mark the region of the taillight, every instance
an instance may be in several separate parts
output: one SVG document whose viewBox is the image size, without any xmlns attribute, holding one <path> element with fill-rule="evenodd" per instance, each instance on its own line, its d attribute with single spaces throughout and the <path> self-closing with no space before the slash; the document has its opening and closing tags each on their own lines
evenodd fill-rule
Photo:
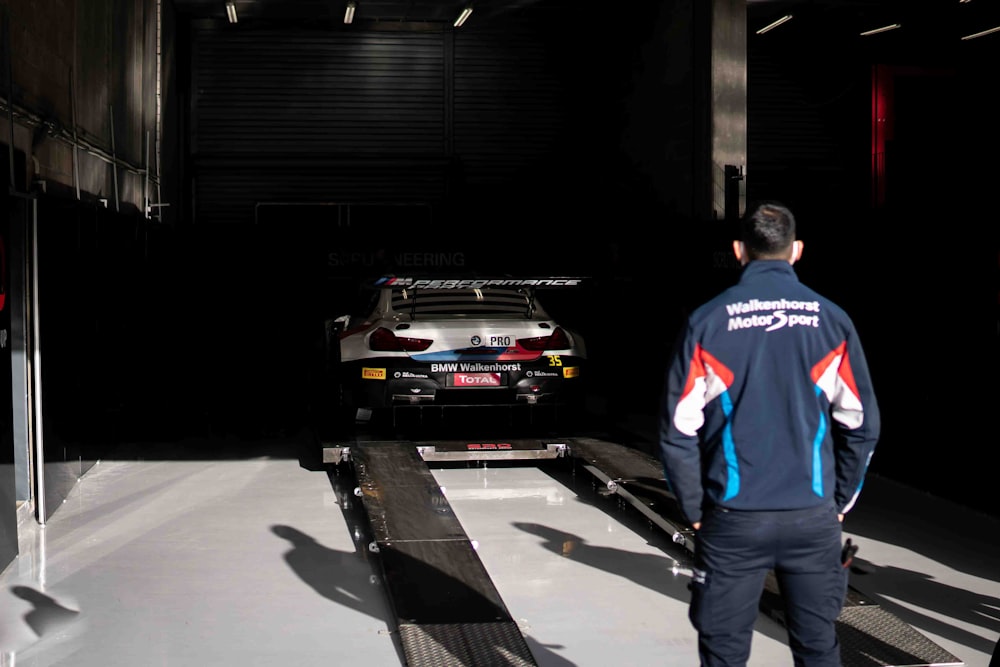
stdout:
<svg viewBox="0 0 1000 667">
<path fill-rule="evenodd" d="M 569 349 L 571 346 L 568 335 L 562 328 L 556 326 L 551 335 L 547 336 L 519 339 L 518 344 L 524 349 L 532 351 L 553 350 Z"/>
<path fill-rule="evenodd" d="M 369 338 L 368 343 L 369 348 L 374 351 L 396 351 L 417 352 L 425 350 L 431 345 L 433 341 L 428 339 L 410 338 L 397 336 L 387 328 L 379 327 L 372 332 Z"/>
</svg>

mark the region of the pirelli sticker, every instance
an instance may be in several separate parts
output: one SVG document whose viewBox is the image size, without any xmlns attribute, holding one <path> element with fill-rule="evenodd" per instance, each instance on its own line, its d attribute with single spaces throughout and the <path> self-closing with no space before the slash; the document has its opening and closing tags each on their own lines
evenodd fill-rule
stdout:
<svg viewBox="0 0 1000 667">
<path fill-rule="evenodd" d="M 379 380 L 386 380 L 386 368 L 376 368 L 362 367 L 361 374 L 362 379 Z"/>
<path fill-rule="evenodd" d="M 563 367 L 563 377 L 567 379 L 579 377 L 580 371 L 580 367 Z"/>
</svg>

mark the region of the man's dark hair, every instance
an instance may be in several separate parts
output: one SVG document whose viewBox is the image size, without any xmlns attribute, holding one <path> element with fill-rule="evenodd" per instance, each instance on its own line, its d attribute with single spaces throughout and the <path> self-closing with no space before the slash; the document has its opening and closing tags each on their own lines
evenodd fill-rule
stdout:
<svg viewBox="0 0 1000 667">
<path fill-rule="evenodd" d="M 794 216 L 788 208 L 778 202 L 763 202 L 748 211 L 741 223 L 740 236 L 750 259 L 766 259 L 785 258 L 796 236 L 796 225 Z"/>
</svg>

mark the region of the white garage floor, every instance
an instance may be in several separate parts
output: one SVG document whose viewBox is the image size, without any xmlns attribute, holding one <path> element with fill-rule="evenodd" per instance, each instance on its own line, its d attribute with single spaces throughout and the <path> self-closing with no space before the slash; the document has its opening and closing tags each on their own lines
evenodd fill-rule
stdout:
<svg viewBox="0 0 1000 667">
<path fill-rule="evenodd" d="M 88 472 L 43 527 L 29 518 L 21 526 L 21 555 L 0 576 L 0 665 L 8 667 L 208 666 L 323 666 L 353 664 L 391 667 L 403 664 L 384 597 L 357 518 L 356 501 L 337 477 L 279 452 L 301 450 L 300 443 L 277 442 L 245 458 L 105 460 Z M 549 473 L 544 466 L 520 465 L 434 469 L 434 473 L 540 667 L 696 666 L 695 635 L 686 618 L 688 568 L 683 552 L 635 514 L 595 492 L 589 480 Z M 871 478 L 845 529 L 860 547 L 853 585 L 971 667 L 987 667 L 1000 630 L 1000 522 L 878 478 Z M 782 628 L 762 614 L 755 633 L 751 667 L 791 665 Z"/>
</svg>

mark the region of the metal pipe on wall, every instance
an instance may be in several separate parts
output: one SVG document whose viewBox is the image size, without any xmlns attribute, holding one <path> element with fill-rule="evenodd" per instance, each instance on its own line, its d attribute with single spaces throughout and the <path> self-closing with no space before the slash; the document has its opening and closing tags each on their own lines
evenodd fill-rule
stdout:
<svg viewBox="0 0 1000 667">
<path fill-rule="evenodd" d="M 75 82 L 76 70 L 74 68 L 70 75 L 70 105 L 71 109 L 73 164 L 73 177 L 76 199 L 79 201 L 81 197 L 80 191 L 79 144 L 77 133 L 76 98 L 76 87 Z"/>
<path fill-rule="evenodd" d="M 115 207 L 116 212 L 120 210 L 119 201 L 119 191 L 118 176 L 117 157 L 115 143 L 115 129 L 113 105 L 109 105 L 110 125 L 110 133 L 112 156 L 113 180 Z"/>
<path fill-rule="evenodd" d="M 78 21 L 78 3 L 73 2 L 73 31 L 72 58 L 69 81 L 70 109 L 72 128 L 73 150 L 73 177 L 76 200 L 81 200 L 79 153 L 77 130 L 78 123 L 77 114 L 77 102 L 76 95 L 77 87 L 76 78 L 78 70 L 78 36 L 79 32 Z"/>
<path fill-rule="evenodd" d="M 32 393 L 31 400 L 33 407 L 32 413 L 35 471 L 35 498 L 36 520 L 40 525 L 44 525 L 46 520 L 44 465 L 44 451 L 42 403 L 41 351 L 39 297 L 38 208 L 38 198 L 32 198 L 31 203 L 30 234 L 31 240 L 30 259 L 31 263 L 30 286 L 32 343 Z"/>
<path fill-rule="evenodd" d="M 92 141 L 85 131 L 81 134 L 76 128 L 68 129 L 57 122 L 44 119 L 37 113 L 12 103 L 6 98 L 0 95 L 0 107 L 6 113 L 13 113 L 14 122 L 19 125 L 31 129 L 44 127 L 48 136 L 69 146 L 75 147 L 108 164 L 112 164 L 129 173 L 142 176 L 143 169 L 139 166 L 114 157 L 106 150 Z"/>
<path fill-rule="evenodd" d="M 150 145 L 150 133 L 147 129 L 145 133 L 145 160 L 144 173 L 143 196 L 143 203 L 144 215 L 146 219 L 150 218 L 151 209 L 149 195 L 149 187 L 150 179 L 149 175 Z"/>
</svg>

